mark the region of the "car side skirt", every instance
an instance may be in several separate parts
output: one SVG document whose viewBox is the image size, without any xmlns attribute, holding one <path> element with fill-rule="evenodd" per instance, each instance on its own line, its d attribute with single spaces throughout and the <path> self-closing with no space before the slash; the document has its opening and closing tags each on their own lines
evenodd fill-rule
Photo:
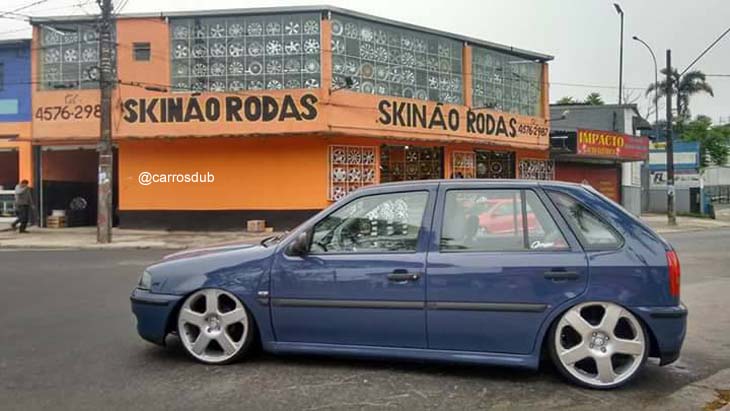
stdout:
<svg viewBox="0 0 730 411">
<path fill-rule="evenodd" d="M 326 356 L 349 357 L 368 359 L 384 359 L 423 360 L 450 363 L 518 367 L 532 369 L 537 369 L 539 365 L 539 357 L 532 355 L 523 355 L 500 353 L 421 349 L 416 348 L 384 347 L 349 345 L 341 345 L 314 343 L 284 342 L 265 342 L 263 345 L 265 350 L 275 354 L 319 355 Z"/>
</svg>

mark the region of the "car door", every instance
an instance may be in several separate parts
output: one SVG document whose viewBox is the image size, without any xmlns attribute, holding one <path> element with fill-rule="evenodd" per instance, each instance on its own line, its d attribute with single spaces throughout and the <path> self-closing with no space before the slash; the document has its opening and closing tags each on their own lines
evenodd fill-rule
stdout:
<svg viewBox="0 0 730 411">
<path fill-rule="evenodd" d="M 308 251 L 304 256 L 294 256 L 284 250 L 275 259 L 271 276 L 272 319 L 277 341 L 377 346 L 426 347 L 425 314 L 425 259 L 428 242 L 428 232 L 437 190 L 435 184 L 421 190 L 381 192 L 361 195 L 334 210 L 307 229 L 310 237 Z"/>
<path fill-rule="evenodd" d="M 534 188 L 500 186 L 497 190 L 461 184 L 456 188 L 446 187 L 440 191 L 435 211 L 433 236 L 427 260 L 427 323 L 429 348 L 438 349 L 525 354 L 532 352 L 538 330 L 551 308 L 574 298 L 583 292 L 587 283 L 587 266 L 586 257 L 569 230 L 543 192 Z M 494 233 L 481 227 L 473 227 L 475 209 L 478 214 L 479 205 L 495 201 L 509 205 L 512 210 L 510 229 Z M 527 224 L 529 214 L 535 221 Z"/>
</svg>

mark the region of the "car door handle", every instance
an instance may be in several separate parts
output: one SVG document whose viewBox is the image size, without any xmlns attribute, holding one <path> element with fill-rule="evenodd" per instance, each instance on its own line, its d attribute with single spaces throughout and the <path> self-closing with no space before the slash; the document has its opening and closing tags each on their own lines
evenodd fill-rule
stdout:
<svg viewBox="0 0 730 411">
<path fill-rule="evenodd" d="M 579 278 L 579 274 L 575 271 L 546 271 L 544 274 L 544 278 L 550 280 L 556 281 L 565 280 L 576 280 Z"/>
<path fill-rule="evenodd" d="M 395 270 L 395 271 L 387 275 L 388 281 L 398 282 L 417 281 L 421 277 L 421 273 L 415 273 L 404 271 L 399 270 Z"/>
</svg>

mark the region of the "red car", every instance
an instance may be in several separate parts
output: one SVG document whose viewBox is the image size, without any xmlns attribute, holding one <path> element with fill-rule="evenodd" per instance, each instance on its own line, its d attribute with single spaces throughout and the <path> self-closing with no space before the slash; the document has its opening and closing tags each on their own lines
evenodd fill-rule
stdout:
<svg viewBox="0 0 730 411">
<path fill-rule="evenodd" d="M 520 215 L 521 201 L 515 202 L 509 198 L 503 199 L 493 199 L 485 201 L 483 204 L 486 209 L 478 215 L 480 227 L 490 234 L 509 234 L 521 229 L 518 225 L 522 221 L 515 217 Z M 539 232 L 543 231 L 535 215 L 528 205 L 527 210 L 527 216 L 528 230 L 531 232 Z"/>
</svg>

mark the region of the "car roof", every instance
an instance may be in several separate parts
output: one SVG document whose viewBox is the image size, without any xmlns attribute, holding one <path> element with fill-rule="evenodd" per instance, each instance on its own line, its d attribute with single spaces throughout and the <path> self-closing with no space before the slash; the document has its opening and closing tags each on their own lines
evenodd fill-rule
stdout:
<svg viewBox="0 0 730 411">
<path fill-rule="evenodd" d="M 416 180 L 384 183 L 365 187 L 360 190 L 364 192 L 378 191 L 382 189 L 402 188 L 405 189 L 427 189 L 436 188 L 442 186 L 446 188 L 473 187 L 478 186 L 498 188 L 500 187 L 523 188 L 541 187 L 554 188 L 584 189 L 583 185 L 576 183 L 557 181 L 506 179 L 437 179 L 433 180 Z"/>
</svg>

